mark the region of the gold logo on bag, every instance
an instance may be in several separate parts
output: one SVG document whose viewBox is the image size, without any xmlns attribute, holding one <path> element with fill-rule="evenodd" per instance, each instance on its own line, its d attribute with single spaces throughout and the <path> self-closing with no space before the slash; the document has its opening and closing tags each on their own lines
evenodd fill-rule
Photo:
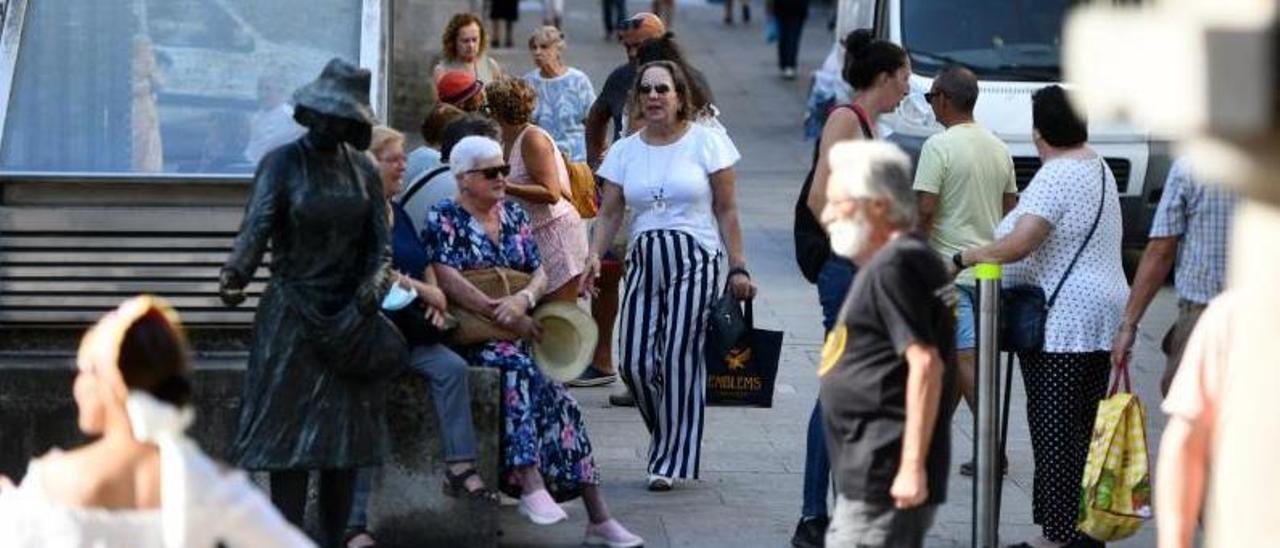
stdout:
<svg viewBox="0 0 1280 548">
<path fill-rule="evenodd" d="M 725 359 L 726 365 L 729 370 L 745 369 L 752 356 L 752 352 L 750 348 L 741 349 L 735 348 L 730 350 Z"/>
</svg>

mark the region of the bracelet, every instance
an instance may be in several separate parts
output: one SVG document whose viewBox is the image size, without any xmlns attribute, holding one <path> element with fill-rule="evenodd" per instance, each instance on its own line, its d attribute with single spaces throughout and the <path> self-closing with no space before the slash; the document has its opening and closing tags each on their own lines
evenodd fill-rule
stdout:
<svg viewBox="0 0 1280 548">
<path fill-rule="evenodd" d="M 520 290 L 516 293 L 524 296 L 527 301 L 529 309 L 535 308 L 536 304 L 536 300 L 531 291 L 525 289 Z"/>
<path fill-rule="evenodd" d="M 735 275 L 740 274 L 745 276 L 749 279 L 751 279 L 750 273 L 743 267 L 735 267 L 731 268 L 728 274 L 728 278 L 731 278 Z"/>
</svg>

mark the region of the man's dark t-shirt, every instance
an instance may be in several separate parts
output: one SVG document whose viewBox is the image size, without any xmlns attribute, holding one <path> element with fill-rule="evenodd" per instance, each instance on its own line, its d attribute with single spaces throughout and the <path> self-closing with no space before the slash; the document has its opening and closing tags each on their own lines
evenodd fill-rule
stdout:
<svg viewBox="0 0 1280 548">
<path fill-rule="evenodd" d="M 905 397 L 908 373 L 905 351 L 913 342 L 937 348 L 945 363 L 939 409 L 926 459 L 928 505 L 945 502 L 950 452 L 950 402 L 955 389 L 954 313 L 955 291 L 953 283 L 939 257 L 919 237 L 901 236 L 888 243 L 859 271 L 822 354 L 820 399 L 837 492 L 846 498 L 880 504 L 893 504 L 890 489 L 898 469 L 906 415 Z"/>
<path fill-rule="evenodd" d="M 628 63 L 620 66 L 610 73 L 597 99 L 606 106 L 613 122 L 613 142 L 620 139 L 623 125 L 622 120 L 623 112 L 630 89 L 635 80 L 637 67 Z"/>
</svg>

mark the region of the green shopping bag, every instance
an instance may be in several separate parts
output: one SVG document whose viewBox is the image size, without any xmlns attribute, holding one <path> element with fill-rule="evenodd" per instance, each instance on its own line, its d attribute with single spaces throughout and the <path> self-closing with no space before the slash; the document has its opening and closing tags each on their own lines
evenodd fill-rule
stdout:
<svg viewBox="0 0 1280 548">
<path fill-rule="evenodd" d="M 1108 398 L 1099 404 L 1082 482 L 1077 525 L 1078 530 L 1097 540 L 1112 541 L 1132 536 L 1152 515 L 1150 477 L 1145 425 L 1145 410 L 1140 400 L 1132 392 L 1126 363 L 1121 363 Z M 1124 392 L 1118 392 L 1121 377 L 1125 385 Z"/>
</svg>

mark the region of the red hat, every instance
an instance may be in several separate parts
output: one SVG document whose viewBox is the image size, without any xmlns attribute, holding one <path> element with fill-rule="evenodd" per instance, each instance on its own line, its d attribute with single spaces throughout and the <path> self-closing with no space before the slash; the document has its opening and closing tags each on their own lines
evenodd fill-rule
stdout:
<svg viewBox="0 0 1280 548">
<path fill-rule="evenodd" d="M 437 97 L 441 101 L 457 106 L 479 93 L 483 88 L 483 83 L 479 82 L 472 74 L 461 70 L 451 70 L 442 74 L 436 82 Z"/>
</svg>

